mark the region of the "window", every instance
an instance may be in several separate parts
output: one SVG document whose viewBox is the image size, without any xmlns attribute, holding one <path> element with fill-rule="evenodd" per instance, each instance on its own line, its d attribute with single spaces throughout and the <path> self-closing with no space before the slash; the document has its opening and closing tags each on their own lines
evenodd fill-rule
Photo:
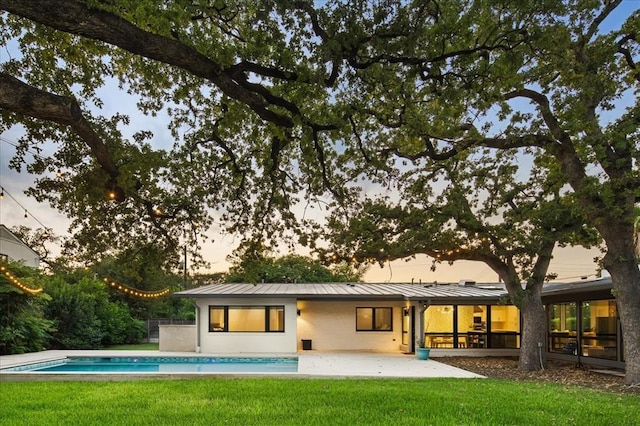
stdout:
<svg viewBox="0 0 640 426">
<path fill-rule="evenodd" d="M 364 307 L 360 308 L 356 308 L 356 331 L 392 331 L 392 307 L 386 307 L 376 308 L 368 307 Z"/>
<path fill-rule="evenodd" d="M 575 302 L 566 303 L 550 304 L 548 309 L 549 321 L 549 351 L 552 352 L 573 355 L 577 355 L 577 323 L 576 318 L 577 310 Z"/>
<path fill-rule="evenodd" d="M 210 311 L 209 332 L 284 332 L 284 306 L 209 306 Z"/>
<path fill-rule="evenodd" d="M 581 331 L 582 353 L 585 356 L 615 360 L 617 355 L 617 313 L 616 305 L 614 300 L 595 300 L 582 302 L 581 307 L 582 314 Z"/>
</svg>

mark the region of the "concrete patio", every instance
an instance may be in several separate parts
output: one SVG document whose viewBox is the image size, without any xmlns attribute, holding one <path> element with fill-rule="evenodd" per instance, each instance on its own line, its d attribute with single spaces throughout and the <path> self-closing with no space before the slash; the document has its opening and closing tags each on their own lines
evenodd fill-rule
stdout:
<svg viewBox="0 0 640 426">
<path fill-rule="evenodd" d="M 445 377 L 452 378 L 482 378 L 482 376 L 430 359 L 426 361 L 418 360 L 414 355 L 393 353 L 359 352 L 335 352 L 303 351 L 298 353 L 298 373 L 276 374 L 282 377 L 328 377 L 343 378 L 349 377 L 426 378 Z M 16 366 L 60 359 L 71 356 L 108 357 L 120 356 L 133 357 L 207 357 L 232 355 L 210 354 L 184 352 L 85 350 L 51 350 L 35 353 L 0 356 L 0 381 L 7 380 L 123 380 L 139 378 L 162 377 L 180 378 L 210 376 L 250 376 L 274 374 L 211 373 L 189 374 L 132 373 L 90 374 L 19 372 L 1 371 L 6 368 Z M 247 356 L 259 357 L 292 356 L 292 354 L 266 354 L 241 354 L 233 355 L 238 357 Z"/>
</svg>

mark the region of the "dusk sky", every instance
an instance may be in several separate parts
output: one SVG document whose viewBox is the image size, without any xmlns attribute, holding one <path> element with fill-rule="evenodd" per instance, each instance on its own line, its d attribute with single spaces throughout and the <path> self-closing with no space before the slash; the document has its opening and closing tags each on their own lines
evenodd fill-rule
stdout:
<svg viewBox="0 0 640 426">
<path fill-rule="evenodd" d="M 10 228 L 16 226 L 23 225 L 33 228 L 44 226 L 52 228 L 57 235 L 66 235 L 70 220 L 49 206 L 41 204 L 23 193 L 34 182 L 34 177 L 27 174 L 25 169 L 20 173 L 8 168 L 8 164 L 15 152 L 15 146 L 22 132 L 19 127 L 14 127 L 0 135 L 0 184 L 4 190 L 4 196 L 0 203 L 0 223 Z M 377 265 L 371 266 L 365 277 L 366 282 L 404 282 L 411 281 L 434 282 L 456 282 L 462 279 L 468 279 L 480 282 L 497 282 L 497 275 L 484 263 L 460 262 L 452 266 L 445 264 L 439 266 L 435 272 L 430 271 L 431 259 L 423 256 L 409 262 L 400 260 L 381 268 Z M 164 116 L 151 117 L 140 115 L 136 108 L 136 100 L 112 86 L 105 87 L 102 97 L 105 106 L 99 113 L 105 116 L 110 116 L 117 112 L 131 116 L 131 125 L 122 131 L 126 138 L 139 129 L 151 130 L 155 135 L 151 142 L 155 148 L 171 149 L 173 141 L 166 125 L 168 121 Z M 597 268 L 592 259 L 600 253 L 596 250 L 587 250 L 577 247 L 557 250 L 549 271 L 558 275 L 559 280 L 570 281 L 580 279 L 583 275 L 593 278 Z M 226 271 L 230 265 L 225 260 L 241 239 L 230 235 L 222 235 L 219 229 L 211 228 L 207 234 L 216 241 L 203 244 L 205 260 L 211 263 L 210 272 Z M 603 25 L 604 30 L 609 29 L 611 24 L 618 23 L 640 7 L 640 0 L 625 0 L 617 14 L 609 18 Z M 12 46 L 0 46 L 0 64 L 19 54 Z M 636 97 L 632 95 L 620 101 L 619 109 L 623 109 Z M 57 147 L 53 143 L 45 148 L 53 150 Z M 301 249 L 300 254 L 307 254 L 305 250 Z"/>
</svg>

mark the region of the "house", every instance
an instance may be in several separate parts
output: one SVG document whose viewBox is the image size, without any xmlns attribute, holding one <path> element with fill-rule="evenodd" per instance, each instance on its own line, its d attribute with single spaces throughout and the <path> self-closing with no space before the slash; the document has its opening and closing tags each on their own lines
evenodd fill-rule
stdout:
<svg viewBox="0 0 640 426">
<path fill-rule="evenodd" d="M 197 312 L 195 350 L 218 353 L 278 352 L 289 353 L 311 348 L 328 351 L 360 350 L 390 352 L 394 351 L 413 352 L 417 341 L 424 339 L 427 345 L 436 348 L 506 348 L 517 349 L 519 345 L 520 317 L 518 309 L 505 303 L 506 291 L 503 284 L 476 284 L 472 282 L 461 282 L 456 284 L 388 283 L 244 284 L 213 284 L 176 293 L 176 297 L 194 298 Z"/>
<path fill-rule="evenodd" d="M 545 286 L 542 299 L 548 314 L 548 335 L 546 345 L 547 357 L 571 361 L 580 364 L 594 364 L 614 368 L 624 368 L 624 344 L 617 309 L 616 301 L 612 293 L 612 280 L 605 271 L 604 277 L 595 280 L 566 283 L 552 283 Z"/>
<path fill-rule="evenodd" d="M 506 289 L 502 283 L 479 284 L 472 281 L 446 284 L 400 283 L 232 284 L 213 284 L 175 293 L 175 297 L 193 298 L 196 309 L 196 324 L 187 332 L 184 327 L 160 331 L 161 350 L 187 350 L 209 353 L 294 353 L 300 350 L 347 351 L 415 352 L 416 342 L 421 340 L 442 355 L 517 355 L 520 345 L 521 319 L 519 310 L 508 302 Z M 548 313 L 548 338 L 544 345 L 546 357 L 619 368 L 624 368 L 623 345 L 615 301 L 611 292 L 611 279 L 606 277 L 597 280 L 566 283 L 547 284 L 543 290 L 543 302 Z M 172 349 L 173 341 L 180 349 Z"/>
<path fill-rule="evenodd" d="M 14 234 L 4 225 L 0 224 L 0 261 L 5 261 L 9 260 L 18 261 L 22 261 L 27 266 L 38 268 L 40 263 L 40 256 L 18 237 Z"/>
</svg>

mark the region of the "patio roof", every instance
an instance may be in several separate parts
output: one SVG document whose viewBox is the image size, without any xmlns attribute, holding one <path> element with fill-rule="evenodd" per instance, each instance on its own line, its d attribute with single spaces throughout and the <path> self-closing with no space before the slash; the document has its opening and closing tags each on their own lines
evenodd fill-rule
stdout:
<svg viewBox="0 0 640 426">
<path fill-rule="evenodd" d="M 432 303 L 454 302 L 458 303 L 483 301 L 490 302 L 499 300 L 507 295 L 504 285 L 499 283 L 466 285 L 455 283 L 449 284 L 397 283 L 280 283 L 268 284 L 264 283 L 256 284 L 241 283 L 237 284 L 212 284 L 175 293 L 176 297 L 208 298 L 213 297 L 238 297 L 242 298 L 259 297 L 278 297 L 287 296 L 305 300 L 331 299 L 336 300 L 373 299 L 396 300 L 417 300 Z"/>
<path fill-rule="evenodd" d="M 610 290 L 612 287 L 612 281 L 611 277 L 598 278 L 600 279 L 584 281 L 579 281 L 567 283 L 554 283 L 544 284 L 542 295 L 545 296 L 550 296 L 575 293 L 578 291 L 582 293 L 599 291 L 604 290 Z"/>
</svg>

